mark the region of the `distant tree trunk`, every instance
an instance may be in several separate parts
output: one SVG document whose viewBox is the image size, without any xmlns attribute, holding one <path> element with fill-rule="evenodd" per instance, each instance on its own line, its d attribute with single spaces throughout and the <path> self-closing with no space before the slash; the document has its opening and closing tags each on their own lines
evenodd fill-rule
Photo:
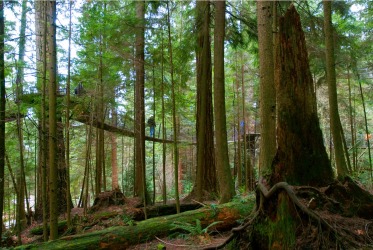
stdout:
<svg viewBox="0 0 373 250">
<path fill-rule="evenodd" d="M 239 87 L 238 58 L 238 54 L 236 51 L 235 56 L 235 62 L 236 66 L 235 75 L 235 96 L 237 99 L 236 111 L 235 112 L 237 119 L 237 145 L 236 156 L 237 170 L 236 168 L 237 174 L 237 188 L 240 188 L 242 185 L 242 143 L 242 134 L 241 121 L 242 121 L 240 109 L 241 105 L 240 104 L 240 94 Z"/>
<path fill-rule="evenodd" d="M 0 231 L 0 237 L 3 232 L 3 219 L 4 197 L 4 179 L 5 157 L 5 106 L 6 102 L 5 85 L 5 61 L 4 57 L 5 47 L 4 39 L 5 37 L 5 31 L 4 8 L 4 1 L 0 1 L 0 226 L 1 224 Z M 0 246 L 0 248 L 2 244 L 2 240 Z"/>
<path fill-rule="evenodd" d="M 257 1 L 258 32 L 260 67 L 260 125 L 261 127 L 260 131 L 261 135 L 260 146 L 259 164 L 260 176 L 265 179 L 269 177 L 272 171 L 271 168 L 273 158 L 276 152 L 276 138 L 275 134 L 276 118 L 276 93 L 274 83 L 274 65 L 272 20 L 272 14 L 273 2 L 269 1 Z"/>
<path fill-rule="evenodd" d="M 117 189 L 119 189 L 118 174 L 118 170 L 117 151 L 117 138 L 115 133 L 110 133 L 111 145 L 111 158 L 112 178 L 112 190 Z M 117 127 L 117 111 L 115 107 L 113 107 L 112 110 L 112 116 L 113 126 Z"/>
<path fill-rule="evenodd" d="M 103 175 L 104 176 L 105 149 L 105 145 L 104 141 L 105 131 L 103 130 L 103 126 L 105 118 L 104 109 L 104 73 L 104 68 L 105 66 L 103 61 L 104 45 L 105 41 L 104 40 L 105 25 L 103 23 L 104 27 L 100 29 L 99 60 L 98 80 L 97 91 L 96 105 L 97 115 L 97 120 L 102 125 L 98 127 L 96 131 L 96 160 L 95 183 L 95 196 L 97 197 L 102 190 L 104 181 Z M 102 3 L 104 4 L 104 9 L 103 16 L 105 16 L 106 8 L 106 3 Z"/>
<path fill-rule="evenodd" d="M 364 117 L 365 133 L 367 137 L 366 138 L 367 141 L 368 155 L 370 170 L 370 181 L 372 184 L 373 178 L 373 174 L 372 169 L 373 171 L 372 165 L 371 146 L 370 142 L 370 138 L 368 137 L 370 134 L 368 127 L 368 122 L 366 108 L 362 86 L 360 79 L 359 73 L 357 71 L 357 78 L 358 76 L 360 94 L 362 102 Z"/>
<path fill-rule="evenodd" d="M 196 9 L 197 11 L 196 18 L 198 34 L 197 43 L 197 130 L 197 165 L 196 182 L 192 194 L 196 195 L 197 200 L 210 199 L 217 195 L 217 179 L 216 174 L 213 129 L 212 95 L 212 80 L 211 57 L 210 24 L 210 1 L 197 1 Z"/>
<path fill-rule="evenodd" d="M 19 101 L 17 103 L 17 120 L 16 118 L 18 140 L 19 144 L 19 156 L 20 164 L 19 173 L 17 179 L 18 186 L 17 195 L 17 220 L 16 218 L 17 230 L 18 242 L 22 243 L 21 242 L 21 233 L 23 229 L 26 225 L 25 202 L 25 190 L 26 186 L 24 182 L 25 175 L 24 173 L 25 169 L 24 156 L 23 129 L 22 131 L 23 123 L 20 114 L 21 110 Z M 23 0 L 22 3 L 21 26 L 20 32 L 19 51 L 18 57 L 19 56 L 17 69 L 16 82 L 16 100 L 21 100 L 23 92 L 24 63 L 25 47 L 26 14 L 27 12 L 27 1 Z"/>
<path fill-rule="evenodd" d="M 48 92 L 49 102 L 49 167 L 50 171 L 49 182 L 49 190 L 50 212 L 50 240 L 54 240 L 58 238 L 58 184 L 57 147 L 57 120 L 56 113 L 57 105 L 56 101 L 57 83 L 57 69 L 56 46 L 56 1 L 49 1 L 48 12 L 48 25 L 48 32 L 49 72 L 49 94 Z"/>
<path fill-rule="evenodd" d="M 43 240 L 48 242 L 48 228 L 47 226 L 49 209 L 48 208 L 48 180 L 47 158 L 48 160 L 47 151 L 48 138 L 46 125 L 47 123 L 47 114 L 46 116 L 47 106 L 46 102 L 47 94 L 47 13 L 47 2 L 39 2 L 39 4 L 35 3 L 38 8 L 40 12 L 36 11 L 36 29 L 40 32 L 36 32 L 44 39 L 42 40 L 36 39 L 37 55 L 38 60 L 38 48 L 41 48 L 39 52 L 39 59 L 43 58 L 42 59 L 42 67 L 39 67 L 42 77 L 42 108 L 41 121 L 42 125 L 41 132 L 41 148 L 40 146 L 41 154 L 41 160 L 42 188 L 41 192 L 42 202 L 41 200 L 42 208 L 43 230 Z M 35 218 L 37 214 L 37 210 L 35 210 Z M 38 46 L 39 43 L 42 46 Z"/>
<path fill-rule="evenodd" d="M 145 206 L 148 201 L 148 195 L 147 191 L 146 182 L 145 149 L 145 117 L 144 94 L 144 84 L 145 70 L 144 65 L 145 21 L 145 1 L 137 1 L 136 4 L 136 16 L 138 21 L 138 25 L 136 33 L 135 56 L 136 84 L 135 82 L 135 120 L 136 124 L 135 133 L 135 162 L 136 166 L 135 177 L 135 196 L 142 197 Z"/>
<path fill-rule="evenodd" d="M 103 164 L 105 159 L 104 154 L 104 131 L 101 126 L 98 126 L 96 132 L 96 158 L 95 181 L 95 196 L 97 197 L 102 190 L 103 178 Z M 96 106 L 97 114 L 97 121 L 102 125 L 104 124 L 104 116 L 103 91 L 102 66 L 103 68 L 102 61 L 102 53 L 100 56 L 100 60 L 99 79 L 100 83 L 98 85 L 98 89 L 97 108 Z"/>
<path fill-rule="evenodd" d="M 350 70 L 348 67 L 348 82 L 349 102 L 349 114 L 351 139 L 352 155 L 352 171 L 354 171 L 354 173 L 357 169 L 357 157 L 356 140 L 355 135 L 354 118 L 354 114 L 352 102 L 351 82 L 350 79 Z"/>
<path fill-rule="evenodd" d="M 336 165 L 338 177 L 342 179 L 343 178 L 350 173 L 349 164 L 349 157 L 347 152 L 343 145 L 345 139 L 343 133 L 343 129 L 341 123 L 338 109 L 338 105 L 336 85 L 335 62 L 333 34 L 331 15 L 331 1 L 323 1 L 324 9 L 324 25 L 325 43 L 326 67 L 328 87 L 330 116 L 330 123 L 333 140 Z"/>
<path fill-rule="evenodd" d="M 226 120 L 225 95 L 225 84 L 224 77 L 225 73 L 224 68 L 224 49 L 225 27 L 225 1 L 215 1 L 215 18 L 214 41 L 214 100 L 215 122 L 216 153 L 216 166 L 219 183 L 220 203 L 225 203 L 232 199 L 235 194 L 234 184 L 230 169 L 228 151 Z"/>
<path fill-rule="evenodd" d="M 69 0 L 69 23 L 68 44 L 69 42 L 68 49 L 68 64 L 67 68 L 68 72 L 66 84 L 66 111 L 65 115 L 66 137 L 66 197 L 70 198 L 71 197 L 70 188 L 70 90 L 71 68 L 71 45 L 72 17 L 72 6 L 73 2 Z M 71 203 L 67 201 L 66 213 L 67 211 L 67 223 L 68 227 L 71 227 Z"/>
<path fill-rule="evenodd" d="M 161 89 L 162 111 L 162 140 L 164 141 L 166 138 L 165 117 L 165 113 L 164 92 L 164 53 L 163 36 L 163 32 L 162 35 L 162 45 L 161 43 L 162 49 L 161 65 L 162 69 L 161 68 L 162 74 L 161 73 L 162 78 Z M 163 204 L 167 204 L 167 193 L 166 172 L 166 144 L 162 142 L 162 177 L 163 181 L 162 190 Z"/>
</svg>

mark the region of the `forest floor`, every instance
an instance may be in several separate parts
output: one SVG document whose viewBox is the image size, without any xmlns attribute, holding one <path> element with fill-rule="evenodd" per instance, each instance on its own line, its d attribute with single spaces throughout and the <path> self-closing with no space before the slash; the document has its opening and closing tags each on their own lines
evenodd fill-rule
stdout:
<svg viewBox="0 0 373 250">
<path fill-rule="evenodd" d="M 95 205 L 89 209 L 89 212 L 84 216 L 84 208 L 73 208 L 71 212 L 72 221 L 75 226 L 73 232 L 68 232 L 66 221 L 66 215 L 60 216 L 59 221 L 62 222 L 59 226 L 59 232 L 61 236 L 84 234 L 106 229 L 110 227 L 132 225 L 136 225 L 138 221 L 143 220 L 143 211 L 139 199 L 135 198 L 125 198 L 125 205 L 117 205 L 109 204 L 107 195 L 103 195 L 106 196 L 99 201 L 95 201 Z M 150 241 L 133 245 L 125 249 L 135 250 L 146 249 L 150 250 L 155 249 L 157 250 L 162 249 L 202 249 L 208 247 L 213 247 L 221 244 L 229 237 L 229 233 L 230 228 L 222 231 L 212 229 L 205 232 L 201 229 L 195 229 L 199 232 L 196 235 L 187 231 L 179 231 L 164 237 L 157 237 Z M 42 229 L 42 223 L 34 222 L 23 231 L 21 237 L 23 245 L 43 242 Z M 191 206 L 190 201 L 181 203 L 185 210 L 194 209 L 198 209 L 203 205 L 208 206 L 219 203 L 217 201 L 211 201 L 200 204 L 196 202 Z M 8 240 L 9 246 L 16 246 L 17 236 L 11 236 Z M 174 207 L 174 202 L 171 201 L 166 205 L 172 208 Z M 161 203 L 149 208 L 164 207 Z M 113 192 L 105 192 L 117 198 L 117 193 L 113 195 Z M 169 214 L 171 209 L 167 209 L 165 216 Z M 191 225 L 191 229 L 197 228 L 195 225 Z M 253 195 L 250 201 L 254 203 Z M 137 218 L 135 221 L 131 218 Z M 237 224 L 230 227 L 236 226 Z"/>
<path fill-rule="evenodd" d="M 295 197 L 300 203 L 295 206 L 297 215 L 302 221 L 292 233 L 296 238 L 295 244 L 299 247 L 306 246 L 310 249 L 325 249 L 325 245 L 336 249 L 341 247 L 347 249 L 373 249 L 373 198 L 371 190 L 361 190 L 359 186 L 349 179 L 342 182 L 337 182 L 327 187 L 322 188 L 304 187 L 290 187 L 296 195 Z M 211 227 L 211 230 L 201 230 L 207 227 L 197 228 L 196 224 L 188 224 L 194 232 L 188 230 L 173 232 L 166 236 L 156 237 L 146 242 L 132 245 L 126 248 L 131 250 L 190 249 L 212 249 L 223 244 L 233 233 L 236 237 L 234 246 L 227 244 L 223 249 L 262 249 L 251 245 L 253 243 L 248 241 L 249 236 L 253 231 L 253 227 L 242 220 L 240 225 L 236 224 L 219 231 Z M 90 212 L 84 215 L 84 208 L 73 208 L 71 215 L 75 226 L 73 231 L 67 230 L 67 225 L 62 223 L 59 227 L 62 236 L 84 234 L 118 226 L 135 225 L 143 219 L 143 210 L 138 199 L 125 197 L 126 203 L 118 205 L 110 203 L 106 193 L 100 201 L 95 202 L 96 206 L 90 207 Z M 42 225 L 35 222 L 22 232 L 22 245 L 42 242 Z M 252 192 L 248 198 L 242 198 L 241 202 L 250 202 L 254 207 L 255 197 Z M 16 246 L 16 237 L 11 235 L 8 246 Z M 251 220 L 251 224 L 255 223 L 253 214 L 245 219 Z M 306 216 L 310 213 L 315 214 L 319 219 Z M 66 220 L 65 216 L 60 216 L 60 222 Z M 212 201 L 206 206 L 210 206 L 218 202 Z M 158 210 L 164 204 L 157 204 Z M 171 208 L 174 204 L 168 204 Z M 269 246 L 267 241 L 264 245 Z M 167 210 L 168 215 L 171 210 Z"/>
</svg>

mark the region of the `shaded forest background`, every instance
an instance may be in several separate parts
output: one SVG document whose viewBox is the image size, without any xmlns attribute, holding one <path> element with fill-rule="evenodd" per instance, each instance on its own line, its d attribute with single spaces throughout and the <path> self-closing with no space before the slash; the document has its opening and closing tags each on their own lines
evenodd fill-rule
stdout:
<svg viewBox="0 0 373 250">
<path fill-rule="evenodd" d="M 7 229 L 24 228 L 32 213 L 35 219 L 47 221 L 43 206 L 48 191 L 54 187 L 43 187 L 43 176 L 51 174 L 45 156 L 53 147 L 45 144 L 47 131 L 52 130 L 51 121 L 55 121 L 56 179 L 58 202 L 58 214 L 63 214 L 72 207 L 82 207 L 86 212 L 100 192 L 120 189 L 126 197 L 141 197 L 144 206 L 158 202 L 179 201 L 179 199 L 218 200 L 222 197 L 215 168 L 209 172 L 200 166 L 220 164 L 214 149 L 217 113 L 217 89 L 212 89 L 212 82 L 217 82 L 215 69 L 219 61 L 211 61 L 218 52 L 212 49 L 217 44 L 215 25 L 218 8 L 213 4 L 181 1 L 169 2 L 146 2 L 142 5 L 133 1 L 113 1 L 57 2 L 56 7 L 55 31 L 56 59 L 51 58 L 53 38 L 43 34 L 53 34 L 44 23 L 53 23 L 52 15 L 41 15 L 43 6 L 40 2 L 23 1 L 19 2 L 3 2 L 5 17 L 5 84 L 6 90 L 3 223 Z M 259 160 L 262 131 L 260 85 L 257 5 L 254 1 L 227 1 L 225 11 L 225 35 L 223 63 L 225 94 L 219 101 L 225 103 L 228 167 L 235 195 L 240 196 L 253 191 L 262 166 Z M 332 5 L 332 31 L 336 78 L 337 97 L 344 151 L 347 156 L 346 175 L 372 189 L 371 137 L 370 130 L 373 112 L 372 15 L 372 1 L 334 1 Z M 326 74 L 324 16 L 322 3 L 318 1 L 300 1 L 294 3 L 299 13 L 305 37 L 323 141 L 334 171 L 337 173 L 335 147 L 331 130 L 328 84 Z M 51 89 L 52 70 L 55 70 L 55 114 L 50 113 L 51 97 L 46 90 Z M 287 3 L 277 3 L 277 12 L 280 17 L 287 8 Z M 146 122 L 154 116 L 156 125 L 153 137 L 149 132 L 153 125 Z M 213 80 L 199 72 L 213 72 Z M 139 74 L 143 77 L 143 89 L 139 88 Z M 143 35 L 143 59 L 139 54 Z M 211 89 L 200 90 L 206 81 Z M 204 61 L 210 53 L 210 65 Z M 196 149 L 208 145 L 205 152 Z M 199 111 L 202 106 L 209 111 Z"/>
</svg>

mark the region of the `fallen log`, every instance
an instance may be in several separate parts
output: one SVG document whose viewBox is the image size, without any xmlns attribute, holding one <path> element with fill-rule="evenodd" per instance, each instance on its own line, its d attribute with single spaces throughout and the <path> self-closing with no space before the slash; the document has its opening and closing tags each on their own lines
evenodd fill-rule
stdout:
<svg viewBox="0 0 373 250">
<path fill-rule="evenodd" d="M 135 225 L 131 226 L 120 226 L 112 227 L 102 230 L 84 234 L 63 237 L 57 240 L 40 244 L 26 245 L 15 249 L 63 249 L 65 250 L 72 249 L 76 250 L 81 249 L 124 249 L 129 246 L 152 240 L 157 236 L 160 237 L 168 235 L 175 226 L 174 223 L 194 223 L 199 219 L 204 228 L 215 221 L 220 221 L 221 223 L 216 224 L 214 228 L 220 231 L 225 231 L 230 229 L 238 224 L 237 220 L 247 217 L 251 212 L 254 205 L 254 201 L 245 203 L 239 202 L 233 202 L 221 205 L 211 205 L 195 210 L 173 215 L 153 218 L 139 222 Z"/>
</svg>

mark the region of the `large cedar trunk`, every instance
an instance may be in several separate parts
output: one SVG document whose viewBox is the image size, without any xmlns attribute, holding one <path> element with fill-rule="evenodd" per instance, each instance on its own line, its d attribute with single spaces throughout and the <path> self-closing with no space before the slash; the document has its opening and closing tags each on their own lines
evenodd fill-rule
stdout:
<svg viewBox="0 0 373 250">
<path fill-rule="evenodd" d="M 294 7 L 291 7 L 284 16 L 280 19 L 279 36 L 279 42 L 276 63 L 277 68 L 275 78 L 277 97 L 278 118 L 277 123 L 277 152 L 273 162 L 274 172 L 270 183 L 274 184 L 281 181 L 286 181 L 291 184 L 298 185 L 321 185 L 330 183 L 333 179 L 333 173 L 323 141 L 322 133 L 319 125 L 319 121 L 317 115 L 315 95 L 312 78 L 309 67 L 307 50 L 304 35 L 302 30 L 299 16 Z"/>
<path fill-rule="evenodd" d="M 304 213 L 309 213 L 311 218 L 317 217 L 302 204 L 296 196 L 293 188 L 287 184 L 317 186 L 330 184 L 333 180 L 333 172 L 325 149 L 317 115 L 316 102 L 309 65 L 304 35 L 301 27 L 300 18 L 293 4 L 280 19 L 278 43 L 276 54 L 276 63 L 275 78 L 277 101 L 277 152 L 272 164 L 272 172 L 270 180 L 261 179 L 258 186 L 261 194 L 257 196 L 258 216 L 250 235 L 250 247 L 254 249 L 293 249 L 299 247 L 296 237 L 300 234 L 299 225 L 305 226 L 309 220 L 305 223 L 300 221 Z M 265 188 L 269 186 L 273 186 L 270 192 Z M 244 240 L 241 244 L 245 245 L 248 241 Z"/>
</svg>

